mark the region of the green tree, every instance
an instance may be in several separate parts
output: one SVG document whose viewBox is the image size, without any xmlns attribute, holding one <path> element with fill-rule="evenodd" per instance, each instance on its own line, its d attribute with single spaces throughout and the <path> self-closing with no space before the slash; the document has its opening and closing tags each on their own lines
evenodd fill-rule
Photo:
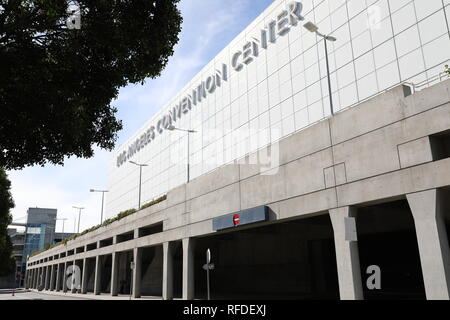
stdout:
<svg viewBox="0 0 450 320">
<path fill-rule="evenodd" d="M 113 150 L 117 137 L 117 133 L 122 127 L 121 121 L 115 118 L 117 110 L 110 103 L 117 97 L 119 89 L 130 83 L 144 83 L 145 79 L 158 77 L 173 53 L 173 47 L 178 41 L 182 18 L 177 6 L 178 0 L 80 0 L 76 2 L 56 0 L 0 0 L 0 166 L 8 170 L 44 163 L 63 164 L 65 156 L 92 157 L 94 145 L 107 150 Z M 74 14 L 67 11 L 72 2 L 80 7 L 81 28 L 75 29 L 65 21 Z"/>
<path fill-rule="evenodd" d="M 0 168 L 0 276 L 4 276 L 14 272 L 15 266 L 15 262 L 12 256 L 12 246 L 10 238 L 7 232 L 8 225 L 12 222 L 12 218 L 10 213 L 10 209 L 14 207 L 14 203 L 10 191 L 11 183 L 8 178 L 5 170 Z"/>
<path fill-rule="evenodd" d="M 445 65 L 445 73 L 447 73 L 450 77 L 450 69 L 448 65 Z"/>
</svg>

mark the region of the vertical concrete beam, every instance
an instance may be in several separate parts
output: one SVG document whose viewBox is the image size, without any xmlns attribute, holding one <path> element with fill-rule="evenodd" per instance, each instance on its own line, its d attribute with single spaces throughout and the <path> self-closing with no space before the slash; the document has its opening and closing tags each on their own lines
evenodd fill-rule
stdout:
<svg viewBox="0 0 450 320">
<path fill-rule="evenodd" d="M 32 283 L 33 273 L 33 269 L 27 269 L 28 275 L 28 277 L 26 289 L 28 289 L 32 288 Z"/>
<path fill-rule="evenodd" d="M 48 290 L 49 288 L 50 272 L 50 267 L 48 264 L 45 268 L 45 275 L 44 290 Z"/>
<path fill-rule="evenodd" d="M 54 285 L 55 273 L 54 266 L 56 265 L 52 264 L 51 266 L 50 281 L 49 290 L 52 291 L 54 290 Z"/>
<path fill-rule="evenodd" d="M 39 267 L 38 276 L 38 290 L 39 288 L 40 287 L 41 287 L 43 280 L 43 267 Z"/>
<path fill-rule="evenodd" d="M 193 300 L 195 292 L 194 283 L 194 245 L 195 240 L 191 238 L 182 239 L 183 255 L 183 269 L 182 292 L 182 296 L 183 300 Z"/>
<path fill-rule="evenodd" d="M 37 289 L 38 285 L 39 270 L 37 266 L 35 269 L 34 284 L 34 288 Z"/>
<path fill-rule="evenodd" d="M 414 219 L 421 263 L 427 300 L 450 300 L 450 252 L 448 239 L 443 214 L 443 196 L 440 190 L 434 189 L 426 191 L 407 195 L 407 199 Z"/>
<path fill-rule="evenodd" d="M 29 273 L 28 268 L 25 270 L 24 279 L 23 277 L 24 281 L 23 285 L 26 289 L 28 288 L 28 284 L 29 280 L 28 282 Z"/>
<path fill-rule="evenodd" d="M 72 284 L 71 293 L 76 293 L 78 288 L 76 287 L 80 285 L 77 283 L 76 282 L 77 277 L 76 276 L 77 269 L 76 266 L 76 260 L 73 260 L 72 267 Z"/>
<path fill-rule="evenodd" d="M 57 292 L 61 289 L 60 285 L 61 279 L 61 270 L 60 270 L 61 268 L 59 262 L 56 266 L 56 276 L 55 291 Z"/>
<path fill-rule="evenodd" d="M 134 248 L 133 250 L 133 254 L 134 258 L 133 259 L 134 263 L 133 278 L 133 297 L 136 298 L 140 298 L 141 296 L 141 278 L 142 258 L 142 249 L 140 248 Z"/>
<path fill-rule="evenodd" d="M 114 250 L 112 253 L 112 261 L 111 280 L 111 295 L 113 296 L 117 296 L 118 294 L 118 266 L 119 268 L 118 261 L 118 252 L 117 254 Z"/>
<path fill-rule="evenodd" d="M 86 258 L 84 258 L 83 261 L 83 266 L 81 282 L 81 292 L 82 294 L 86 294 L 87 292 L 88 274 L 89 270 L 88 269 L 88 263 Z"/>
<path fill-rule="evenodd" d="M 163 300 L 173 300 L 173 245 L 169 242 L 164 242 L 163 245 L 163 289 L 162 287 Z"/>
<path fill-rule="evenodd" d="M 39 287 L 42 287 L 44 279 L 43 268 L 44 267 L 40 267 L 39 270 Z"/>
<path fill-rule="evenodd" d="M 101 256 L 96 256 L 95 269 L 94 291 L 94 293 L 95 295 L 99 295 L 101 292 L 101 276 L 102 268 L 101 263 L 102 261 Z"/>
<path fill-rule="evenodd" d="M 66 276 L 67 266 L 67 262 L 68 261 L 64 262 L 63 272 L 62 276 L 63 288 L 63 292 L 66 293 L 67 291 L 67 285 Z"/>
<path fill-rule="evenodd" d="M 40 268 L 36 267 L 35 272 L 34 287 L 36 289 L 37 289 L 39 280 L 39 269 Z"/>
<path fill-rule="evenodd" d="M 37 269 L 35 268 L 33 268 L 32 281 L 32 286 L 31 286 L 34 290 L 36 287 L 36 283 L 37 273 Z"/>
<path fill-rule="evenodd" d="M 334 236 L 336 255 L 339 286 L 340 296 L 341 300 L 363 300 L 363 292 L 361 276 L 358 246 L 357 241 L 347 241 L 345 237 L 346 232 L 345 227 L 345 218 L 355 217 L 356 212 L 356 208 L 350 207 L 343 207 L 341 208 L 333 209 L 329 211 L 330 216 L 334 232 Z"/>
</svg>

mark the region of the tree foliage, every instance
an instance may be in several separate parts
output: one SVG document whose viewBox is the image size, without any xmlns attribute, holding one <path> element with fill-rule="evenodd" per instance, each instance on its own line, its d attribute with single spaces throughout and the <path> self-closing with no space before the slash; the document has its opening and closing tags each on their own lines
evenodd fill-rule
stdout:
<svg viewBox="0 0 450 320">
<path fill-rule="evenodd" d="M 12 218 L 10 214 L 10 209 L 14 207 L 14 203 L 11 194 L 10 190 L 11 184 L 4 170 L 0 168 L 0 276 L 4 276 L 9 274 L 13 272 L 15 267 L 15 263 L 12 257 L 12 246 L 10 238 L 7 232 L 8 225 L 12 222 Z"/>
<path fill-rule="evenodd" d="M 0 166 L 8 169 L 19 169 L 30 165 L 47 163 L 62 164 L 65 156 L 92 157 L 95 145 L 107 150 L 112 150 L 122 125 L 115 115 L 117 111 L 110 103 L 117 97 L 120 88 L 130 83 L 143 83 L 145 79 L 158 77 L 173 53 L 173 47 L 177 43 L 182 20 L 177 4 L 179 0 L 80 0 L 75 3 L 80 7 L 81 19 L 81 29 L 71 29 L 67 27 L 66 21 L 70 15 L 67 10 L 70 2 L 62 0 L 0 0 Z"/>
<path fill-rule="evenodd" d="M 444 72 L 448 74 L 450 77 L 450 69 L 448 65 L 445 65 L 445 71 Z"/>
</svg>

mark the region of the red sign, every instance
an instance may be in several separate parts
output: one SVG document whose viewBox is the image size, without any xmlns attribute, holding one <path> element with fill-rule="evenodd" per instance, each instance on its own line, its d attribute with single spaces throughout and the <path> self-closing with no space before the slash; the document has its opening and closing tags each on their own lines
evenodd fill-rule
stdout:
<svg viewBox="0 0 450 320">
<path fill-rule="evenodd" d="M 239 225 L 240 223 L 240 218 L 239 214 L 234 214 L 233 218 L 233 222 L 235 226 Z"/>
</svg>

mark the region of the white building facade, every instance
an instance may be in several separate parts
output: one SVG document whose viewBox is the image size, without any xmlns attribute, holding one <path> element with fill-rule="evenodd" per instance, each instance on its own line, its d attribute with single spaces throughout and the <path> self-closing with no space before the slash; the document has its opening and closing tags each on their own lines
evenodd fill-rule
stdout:
<svg viewBox="0 0 450 320">
<path fill-rule="evenodd" d="M 332 98 L 334 111 L 339 112 L 401 83 L 413 84 L 417 90 L 440 81 L 444 66 L 450 59 L 450 0 L 304 0 L 300 2 L 288 0 L 276 0 L 253 22 L 208 64 L 175 96 L 134 135 L 115 151 L 109 166 L 109 191 L 106 211 L 108 216 L 138 206 L 139 186 L 139 169 L 128 161 L 149 165 L 142 170 L 142 204 L 160 196 L 187 181 L 187 165 L 189 157 L 191 180 L 232 162 L 324 119 L 331 115 L 324 42 L 322 38 L 303 27 L 309 20 L 317 25 L 321 33 L 336 37 L 337 41 L 328 43 Z M 196 131 L 188 136 L 186 132 L 168 130 L 170 126 Z"/>
</svg>

